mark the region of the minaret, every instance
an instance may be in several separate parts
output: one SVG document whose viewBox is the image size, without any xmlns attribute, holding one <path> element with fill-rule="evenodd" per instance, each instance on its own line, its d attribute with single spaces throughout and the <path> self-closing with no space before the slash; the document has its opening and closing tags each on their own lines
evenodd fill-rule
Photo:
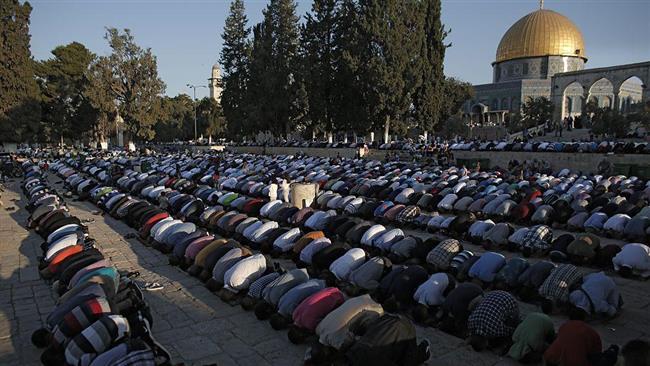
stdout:
<svg viewBox="0 0 650 366">
<path fill-rule="evenodd" d="M 209 80 L 209 85 L 210 97 L 220 103 L 222 90 L 222 81 L 219 64 L 213 64 L 211 72 L 211 77 L 207 80 Z"/>
</svg>

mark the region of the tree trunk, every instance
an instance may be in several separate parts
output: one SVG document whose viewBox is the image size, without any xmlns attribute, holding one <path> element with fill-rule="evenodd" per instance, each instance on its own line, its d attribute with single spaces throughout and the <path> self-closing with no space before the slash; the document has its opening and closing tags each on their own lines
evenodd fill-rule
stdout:
<svg viewBox="0 0 650 366">
<path fill-rule="evenodd" d="M 330 130 L 330 132 L 327 132 L 327 139 L 328 143 L 332 143 L 333 141 L 333 134 Z"/>
<path fill-rule="evenodd" d="M 344 135 L 344 143 L 346 143 L 347 145 L 348 141 L 348 132 L 346 131 Z"/>
<path fill-rule="evenodd" d="M 428 132 L 426 129 L 423 134 L 424 138 L 424 141 L 425 143 L 428 142 Z"/>
<path fill-rule="evenodd" d="M 390 123 L 390 116 L 386 116 L 384 127 L 384 143 L 388 143 L 389 141 Z"/>
</svg>

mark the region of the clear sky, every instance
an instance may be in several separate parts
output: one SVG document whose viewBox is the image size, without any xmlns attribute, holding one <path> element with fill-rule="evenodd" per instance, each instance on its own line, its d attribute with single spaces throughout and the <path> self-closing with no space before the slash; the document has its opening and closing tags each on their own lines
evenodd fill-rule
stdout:
<svg viewBox="0 0 650 366">
<path fill-rule="evenodd" d="M 207 83 L 212 64 L 216 62 L 222 45 L 221 35 L 230 1 L 218 0 L 32 0 L 33 11 L 31 21 L 31 48 L 35 59 L 45 59 L 51 56 L 50 52 L 55 46 L 75 41 L 80 42 L 99 55 L 109 52 L 104 36 L 104 27 L 130 28 L 140 46 L 151 48 L 158 59 L 159 73 L 167 85 L 166 94 L 191 93 L 185 85 Z M 545 8 L 557 11 L 572 19 L 582 31 L 585 39 L 589 68 L 644 61 L 650 60 L 650 0 L 545 0 Z M 446 74 L 474 83 L 491 83 L 491 63 L 494 59 L 498 42 L 509 26 L 526 14 L 538 8 L 538 0 L 443 0 L 443 22 L 452 30 L 449 39 L 453 45 L 448 51 L 445 63 Z M 268 0 L 245 0 L 246 10 L 251 25 L 260 21 Z M 302 16 L 311 9 L 311 1 L 298 1 L 298 14 Z M 206 96 L 207 89 L 198 89 L 197 97 Z"/>
</svg>

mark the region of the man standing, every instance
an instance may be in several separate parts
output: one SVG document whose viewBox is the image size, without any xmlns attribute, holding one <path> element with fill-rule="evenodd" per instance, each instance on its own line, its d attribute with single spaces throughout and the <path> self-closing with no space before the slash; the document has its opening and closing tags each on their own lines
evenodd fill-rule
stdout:
<svg viewBox="0 0 650 366">
<path fill-rule="evenodd" d="M 283 178 L 281 182 L 281 186 L 283 197 L 283 202 L 289 203 L 290 186 L 286 178 L 287 177 Z"/>
<path fill-rule="evenodd" d="M 272 179 L 269 186 L 269 193 L 268 193 L 270 202 L 271 201 L 275 201 L 277 198 L 278 190 L 278 186 Z"/>
</svg>

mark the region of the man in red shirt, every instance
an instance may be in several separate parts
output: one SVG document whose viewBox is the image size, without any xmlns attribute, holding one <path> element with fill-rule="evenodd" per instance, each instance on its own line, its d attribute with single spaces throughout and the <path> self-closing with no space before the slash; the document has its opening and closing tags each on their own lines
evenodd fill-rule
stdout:
<svg viewBox="0 0 650 366">
<path fill-rule="evenodd" d="M 557 337 L 544 354 L 544 358 L 546 365 L 569 366 L 590 366 L 589 355 L 599 355 L 602 351 L 602 342 L 600 336 L 593 328 L 583 321 L 585 316 L 575 312 L 571 312 L 569 321 L 563 324 L 559 329 Z"/>
</svg>

